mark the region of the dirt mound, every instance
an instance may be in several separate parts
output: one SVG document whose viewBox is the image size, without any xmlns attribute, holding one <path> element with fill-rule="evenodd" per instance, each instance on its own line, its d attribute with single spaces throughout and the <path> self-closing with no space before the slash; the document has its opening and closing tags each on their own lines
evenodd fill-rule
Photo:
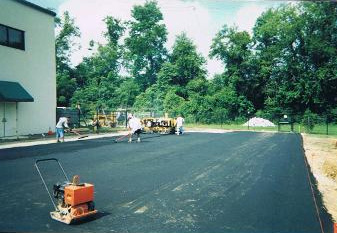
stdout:
<svg viewBox="0 0 337 233">
<path fill-rule="evenodd" d="M 326 176 L 331 178 L 335 180 L 336 182 L 337 180 L 337 161 L 331 160 L 327 161 L 326 160 L 323 164 L 322 169 L 323 167 L 323 171 L 326 175 Z"/>
</svg>

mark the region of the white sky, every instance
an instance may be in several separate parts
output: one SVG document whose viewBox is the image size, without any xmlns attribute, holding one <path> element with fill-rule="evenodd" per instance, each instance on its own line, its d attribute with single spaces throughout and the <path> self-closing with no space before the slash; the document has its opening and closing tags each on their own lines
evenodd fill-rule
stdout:
<svg viewBox="0 0 337 233">
<path fill-rule="evenodd" d="M 181 1 L 183 0 L 158 0 L 158 5 L 163 15 L 168 32 L 168 37 L 167 48 L 171 49 L 176 36 L 182 32 L 186 33 L 188 37 L 192 39 L 196 45 L 198 50 L 207 60 L 207 67 L 210 77 L 223 71 L 223 66 L 220 61 L 208 59 L 208 55 L 212 39 L 225 23 L 230 26 L 234 24 L 241 30 L 246 30 L 250 32 L 258 16 L 269 7 L 280 4 L 276 2 L 246 1 L 245 2 L 239 1 L 199 0 Z M 82 48 L 74 52 L 71 58 L 73 65 L 79 64 L 84 56 L 88 56 L 93 52 L 88 50 L 89 41 L 92 40 L 102 43 L 106 43 L 101 33 L 106 30 L 104 22 L 102 20 L 109 15 L 122 20 L 130 20 L 133 5 L 141 5 L 146 2 L 142 0 L 67 0 L 60 5 L 58 9 L 59 16 L 65 11 L 69 11 L 71 17 L 75 18 L 75 24 L 80 28 L 81 36 L 79 43 Z"/>
</svg>

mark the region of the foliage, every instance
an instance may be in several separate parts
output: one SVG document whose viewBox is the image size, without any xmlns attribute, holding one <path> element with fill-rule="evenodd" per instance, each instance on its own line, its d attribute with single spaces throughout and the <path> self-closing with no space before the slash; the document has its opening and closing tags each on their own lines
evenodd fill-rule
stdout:
<svg viewBox="0 0 337 233">
<path fill-rule="evenodd" d="M 76 78 L 78 87 L 71 100 L 73 106 L 80 104 L 83 111 L 96 111 L 96 109 L 115 109 L 122 106 L 128 106 L 138 93 L 139 93 L 137 85 L 134 85 L 133 81 L 126 80 L 122 80 L 119 74 L 121 68 L 123 52 L 123 48 L 119 43 L 120 38 L 123 34 L 125 28 L 120 20 L 111 17 L 107 17 L 103 20 L 106 24 L 107 30 L 104 34 L 108 41 L 109 42 L 105 45 L 98 44 L 97 50 L 94 55 L 88 58 L 84 58 L 83 62 L 76 67 Z M 129 90 L 128 91 L 124 93 L 125 90 Z"/>
<path fill-rule="evenodd" d="M 252 34 L 224 25 L 214 38 L 209 53 L 209 57 L 221 60 L 225 67 L 222 73 L 209 78 L 205 67 L 206 59 L 200 54 L 193 40 L 183 33 L 177 36 L 171 50 L 166 50 L 167 32 L 161 12 L 156 1 L 148 1 L 142 5 L 135 5 L 131 11 L 132 20 L 125 22 L 108 15 L 104 20 L 107 29 L 104 33 L 108 43 L 102 45 L 92 41 L 90 46 L 97 49 L 93 55 L 84 59 L 75 69 L 70 67 L 69 58 L 74 38 L 79 37 L 79 31 L 67 12 L 63 21 L 58 21 L 61 29 L 56 41 L 57 61 L 58 103 L 68 105 L 70 98 L 72 106 L 80 103 L 83 110 L 92 111 L 99 107 L 113 109 L 130 107 L 139 110 L 164 111 L 174 116 L 182 113 L 188 121 L 200 123 L 216 123 L 220 124 L 243 120 L 254 115 L 277 121 L 284 114 L 303 123 L 310 132 L 313 128 L 318 114 L 328 116 L 331 120 L 336 119 L 337 99 L 337 2 L 300 2 L 296 4 L 286 4 L 266 10 L 256 21 Z"/>
<path fill-rule="evenodd" d="M 69 12 L 65 11 L 62 17 L 63 18 L 60 18 L 56 17 L 55 19 L 56 27 L 59 31 L 55 39 L 56 55 L 56 60 L 57 70 L 60 71 L 67 70 L 70 65 L 70 61 L 69 58 L 73 50 L 73 48 L 76 44 L 74 41 L 75 38 L 80 37 L 80 33 L 79 29 L 75 24 L 74 19 L 70 17 Z"/>
<path fill-rule="evenodd" d="M 157 78 L 157 74 L 160 69 L 162 64 L 165 60 L 167 51 L 164 45 L 167 39 L 167 32 L 165 24 L 162 24 L 163 16 L 155 1 L 147 1 L 143 6 L 139 5 L 134 6 L 131 13 L 133 20 L 128 22 L 130 29 L 128 37 L 125 40 L 125 47 L 126 49 L 125 56 L 130 72 L 140 87 L 142 91 L 156 82 Z"/>
<path fill-rule="evenodd" d="M 172 53 L 170 55 L 169 61 L 175 71 L 175 75 L 171 76 L 169 83 L 173 85 L 184 86 L 191 80 L 198 78 L 204 78 L 206 74 L 206 71 L 204 67 L 205 59 L 201 54 L 197 53 L 197 49 L 192 40 L 187 37 L 185 33 L 181 33 L 183 34 L 177 36 L 174 44 Z"/>
<path fill-rule="evenodd" d="M 55 40 L 56 60 L 56 67 L 57 99 L 57 106 L 68 106 L 71 98 L 76 88 L 76 82 L 73 76 L 74 71 L 71 67 L 69 58 L 73 48 L 75 44 L 74 39 L 80 36 L 79 28 L 75 26 L 74 21 L 70 16 L 66 10 L 63 15 L 62 19 L 57 17 L 55 19 L 56 27 L 59 31 L 57 35 Z"/>
<path fill-rule="evenodd" d="M 164 98 L 163 105 L 166 113 L 173 117 L 177 117 L 179 115 L 184 115 L 184 108 L 185 100 L 181 97 L 175 93 L 174 89 L 170 89 L 172 90 L 168 91 Z"/>
</svg>

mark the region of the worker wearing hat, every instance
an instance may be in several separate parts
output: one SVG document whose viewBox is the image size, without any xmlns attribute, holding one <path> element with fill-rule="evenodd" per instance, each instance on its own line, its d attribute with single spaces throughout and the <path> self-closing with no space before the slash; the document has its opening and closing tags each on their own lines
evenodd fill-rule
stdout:
<svg viewBox="0 0 337 233">
<path fill-rule="evenodd" d="M 140 119 L 132 115 L 129 115 L 128 120 L 128 127 L 130 131 L 129 138 L 129 143 L 133 142 L 132 141 L 132 137 L 135 133 L 137 136 L 137 142 L 140 142 L 140 138 L 141 128 L 142 128 Z"/>
</svg>

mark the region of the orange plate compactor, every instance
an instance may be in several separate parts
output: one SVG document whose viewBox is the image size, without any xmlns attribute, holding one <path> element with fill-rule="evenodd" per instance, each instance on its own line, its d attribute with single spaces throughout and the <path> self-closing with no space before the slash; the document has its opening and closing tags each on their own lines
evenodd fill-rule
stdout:
<svg viewBox="0 0 337 233">
<path fill-rule="evenodd" d="M 97 210 L 95 210 L 94 201 L 94 185 L 87 183 L 79 183 L 79 176 L 77 175 L 74 176 L 72 182 L 70 182 L 63 168 L 58 160 L 54 158 L 47 159 L 43 159 L 35 161 L 35 166 L 41 178 L 44 185 L 53 204 L 56 210 L 50 213 L 52 219 L 68 224 L 70 224 L 77 220 L 81 220 L 85 218 L 93 215 L 97 213 Z M 53 197 L 50 193 L 40 170 L 38 164 L 47 161 L 56 161 L 61 169 L 66 180 L 63 184 L 59 183 L 53 185 Z M 54 198 L 56 201 L 55 203 Z"/>
</svg>

